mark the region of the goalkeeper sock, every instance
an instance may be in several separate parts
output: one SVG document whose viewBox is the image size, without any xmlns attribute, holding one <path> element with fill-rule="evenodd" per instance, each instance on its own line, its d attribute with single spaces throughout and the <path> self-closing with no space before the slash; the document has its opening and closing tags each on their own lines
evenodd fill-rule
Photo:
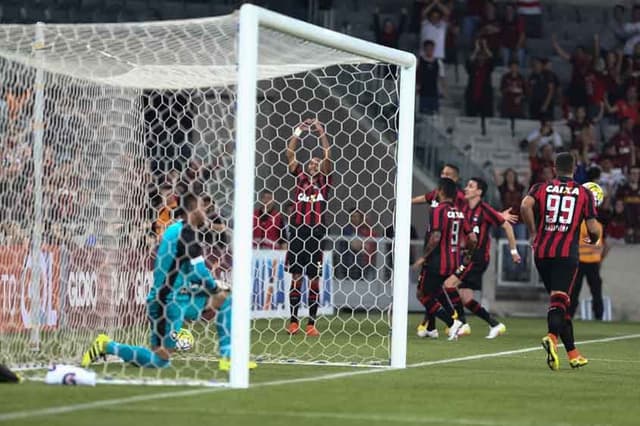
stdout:
<svg viewBox="0 0 640 426">
<path fill-rule="evenodd" d="M 496 327 L 499 323 L 482 305 L 473 299 L 468 302 L 465 305 L 472 313 L 484 320 L 492 327 Z"/>
<path fill-rule="evenodd" d="M 137 346 L 133 346 L 110 341 L 106 346 L 106 353 L 120 357 L 123 361 L 132 363 L 138 366 L 146 368 L 165 368 L 170 365 L 170 361 L 162 358 L 148 348 Z"/>
<path fill-rule="evenodd" d="M 317 317 L 317 312 L 319 307 L 318 303 L 319 289 L 319 278 L 315 278 L 311 280 L 308 297 L 309 307 L 309 312 L 308 325 L 314 325 Z"/>
<path fill-rule="evenodd" d="M 297 279 L 292 281 L 292 283 L 289 295 L 290 307 L 291 314 L 290 321 L 293 323 L 299 323 L 298 315 L 298 311 L 300 303 L 301 297 L 300 289 L 301 283 L 301 279 Z"/>
<path fill-rule="evenodd" d="M 228 296 L 219 309 L 216 318 L 216 328 L 218 335 L 220 356 L 224 358 L 229 358 L 231 353 L 231 335 L 230 337 L 231 329 L 231 296 Z"/>
</svg>

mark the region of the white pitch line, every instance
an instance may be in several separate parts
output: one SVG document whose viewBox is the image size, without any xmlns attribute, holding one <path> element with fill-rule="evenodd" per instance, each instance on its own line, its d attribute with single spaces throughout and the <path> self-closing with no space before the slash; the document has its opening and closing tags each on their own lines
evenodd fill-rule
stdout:
<svg viewBox="0 0 640 426">
<path fill-rule="evenodd" d="M 207 388 L 191 390 L 138 395 L 122 398 L 96 401 L 85 403 L 46 408 L 38 410 L 26 410 L 0 414 L 0 422 L 60 414 L 124 404 L 154 400 L 201 395 L 231 389 L 229 388 Z M 395 369 L 372 369 L 323 375 L 304 378 L 283 380 L 251 384 L 251 388 L 275 386 L 337 379 L 369 374 L 383 373 L 391 371 L 403 371 Z M 409 364 L 406 368 L 417 368 L 435 365 L 446 364 L 520 354 L 540 350 L 539 346 L 527 348 L 475 355 Z M 640 338 L 640 333 L 621 336 L 583 341 L 575 343 L 582 345 Z"/>
</svg>

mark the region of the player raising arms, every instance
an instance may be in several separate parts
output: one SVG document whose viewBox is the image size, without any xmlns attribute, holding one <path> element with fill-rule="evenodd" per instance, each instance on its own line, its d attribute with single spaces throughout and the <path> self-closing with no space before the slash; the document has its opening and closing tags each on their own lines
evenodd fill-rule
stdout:
<svg viewBox="0 0 640 426">
<path fill-rule="evenodd" d="M 466 335 L 471 333 L 470 327 L 466 322 L 464 311 L 465 307 L 488 323 L 490 327 L 487 339 L 494 339 L 506 331 L 504 324 L 500 323 L 481 305 L 474 298 L 474 290 L 482 291 L 482 276 L 489 266 L 491 237 L 490 226 L 501 226 L 505 231 L 511 250 L 512 260 L 516 263 L 522 261 L 517 251 L 515 237 L 510 223 L 505 220 L 501 213 L 492 208 L 489 204 L 482 200 L 487 191 L 488 185 L 482 178 L 474 177 L 469 180 L 465 189 L 465 197 L 468 203 L 468 207 L 465 213 L 466 219 L 469 223 L 472 231 L 478 239 L 477 247 L 471 259 L 471 264 L 460 277 L 452 274 L 445 282 L 445 288 L 457 287 L 462 303 L 456 306 L 458 317 L 464 324 L 459 331 L 459 335 Z"/>
<path fill-rule="evenodd" d="M 581 356 L 575 346 L 572 323 L 569 315 L 570 297 L 578 266 L 579 231 L 581 223 L 585 220 L 589 236 L 588 242 L 595 244 L 601 237 L 596 217 L 595 201 L 591 192 L 572 180 L 575 168 L 575 159 L 570 153 L 559 153 L 555 161 L 556 179 L 533 185 L 528 194 L 523 200 L 521 206 L 522 217 L 529 230 L 533 243 L 535 264 L 546 289 L 550 294 L 550 303 L 547 316 L 548 333 L 542 340 L 542 345 L 547 355 L 547 363 L 550 369 L 559 370 L 559 360 L 557 352 L 557 341 L 559 336 L 564 344 L 572 368 L 582 367 L 588 363 L 587 359 Z"/>
<path fill-rule="evenodd" d="M 458 266 L 458 261 L 460 257 L 460 250 L 461 230 L 467 234 L 467 244 L 472 252 L 476 242 L 475 237 L 471 234 L 463 212 L 459 211 L 453 204 L 457 188 L 453 180 L 441 177 L 438 188 L 438 206 L 433 209 L 433 220 L 430 227 L 430 232 L 423 256 L 417 263 L 423 267 L 418 282 L 418 296 L 426 311 L 426 314 L 436 316 L 445 322 L 449 328 L 448 336 L 450 341 L 456 339 L 462 322 L 454 318 L 454 311 L 443 306 L 438 299 L 442 289 L 445 279 L 454 272 L 459 275 L 463 273 L 466 267 L 462 265 Z M 454 287 L 451 295 L 459 298 Z M 465 263 L 468 264 L 471 258 L 467 258 Z"/>
<path fill-rule="evenodd" d="M 290 173 L 295 176 L 296 182 L 294 194 L 294 210 L 290 219 L 291 232 L 287 256 L 289 271 L 292 275 L 292 282 L 289 296 L 291 315 L 287 331 L 291 334 L 296 334 L 299 330 L 299 321 L 298 312 L 301 300 L 302 277 L 305 273 L 309 280 L 309 317 L 305 331 L 307 336 L 320 336 L 315 324 L 318 308 L 319 284 L 322 260 L 321 243 L 326 234 L 326 227 L 324 223 L 324 216 L 327 206 L 331 184 L 331 175 L 332 170 L 330 145 L 323 124 L 319 120 L 307 119 L 295 128 L 288 144 L 286 154 Z M 323 158 L 312 157 L 307 165 L 306 173 L 295 157 L 301 134 L 308 132 L 318 137 L 322 144 Z"/>
<path fill-rule="evenodd" d="M 201 199 L 188 192 L 181 196 L 182 218 L 166 228 L 159 246 L 154 266 L 153 285 L 147 297 L 147 311 L 151 327 L 151 349 L 115 342 L 104 334 L 100 334 L 89 349 L 83 354 L 81 365 L 86 367 L 99 358 L 108 354 L 118 356 L 124 361 L 148 368 L 167 368 L 170 364 L 170 358 L 176 347 L 177 334 L 185 320 L 195 320 L 200 319 L 204 310 L 217 309 L 216 322 L 221 358 L 218 369 L 225 371 L 229 370 L 231 350 L 230 338 L 231 300 L 228 286 L 215 280 L 206 266 L 202 249 L 197 237 L 197 230 L 206 220 L 205 208 Z M 257 364 L 251 363 L 249 368 L 255 368 Z"/>
</svg>

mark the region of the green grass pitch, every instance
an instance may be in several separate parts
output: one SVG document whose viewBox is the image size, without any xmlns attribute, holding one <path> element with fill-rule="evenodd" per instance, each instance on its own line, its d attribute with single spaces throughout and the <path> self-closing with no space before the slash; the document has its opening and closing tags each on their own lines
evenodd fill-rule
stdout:
<svg viewBox="0 0 640 426">
<path fill-rule="evenodd" d="M 263 426 L 295 424 L 314 425 L 450 425 L 639 425 L 640 418 L 640 324 L 575 322 L 576 340 L 587 343 L 577 346 L 591 363 L 583 369 L 571 370 L 561 348 L 561 371 L 553 372 L 548 369 L 539 342 L 546 329 L 543 319 L 506 319 L 508 334 L 492 341 L 484 339 L 487 329 L 481 321 L 472 318 L 472 335 L 453 342 L 418 339 L 413 332 L 418 316 L 411 316 L 409 321 L 408 370 L 397 370 L 262 364 L 251 376 L 251 389 L 159 387 L 100 385 L 94 388 L 50 386 L 38 383 L 19 385 L 0 385 L 0 425 L 129 425 L 148 426 L 182 424 L 259 425 Z"/>
</svg>

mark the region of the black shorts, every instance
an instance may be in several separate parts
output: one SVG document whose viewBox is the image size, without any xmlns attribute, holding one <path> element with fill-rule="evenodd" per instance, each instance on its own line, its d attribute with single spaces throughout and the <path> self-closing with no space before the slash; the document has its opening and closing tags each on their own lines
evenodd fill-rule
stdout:
<svg viewBox="0 0 640 426">
<path fill-rule="evenodd" d="M 326 228 L 323 226 L 316 226 L 312 227 L 305 225 L 291 227 L 291 237 L 288 243 L 287 262 L 289 272 L 293 274 L 305 274 L 311 279 L 316 278 L 321 271 L 322 259 L 322 249 L 321 244 L 326 234 Z"/>
<path fill-rule="evenodd" d="M 545 287 L 547 292 L 556 291 L 564 292 L 570 295 L 576 278 L 578 267 L 578 260 L 570 258 L 535 258 L 536 267 Z"/>
<path fill-rule="evenodd" d="M 423 299 L 424 301 L 426 294 L 433 294 L 443 287 L 445 281 L 448 277 L 439 274 L 439 271 L 423 267 L 418 280 L 418 284 L 416 296 L 424 305 Z"/>
<path fill-rule="evenodd" d="M 482 290 L 482 279 L 484 274 L 488 267 L 488 263 L 474 263 L 471 269 L 464 278 L 458 288 L 463 288 L 480 291 Z"/>
</svg>

